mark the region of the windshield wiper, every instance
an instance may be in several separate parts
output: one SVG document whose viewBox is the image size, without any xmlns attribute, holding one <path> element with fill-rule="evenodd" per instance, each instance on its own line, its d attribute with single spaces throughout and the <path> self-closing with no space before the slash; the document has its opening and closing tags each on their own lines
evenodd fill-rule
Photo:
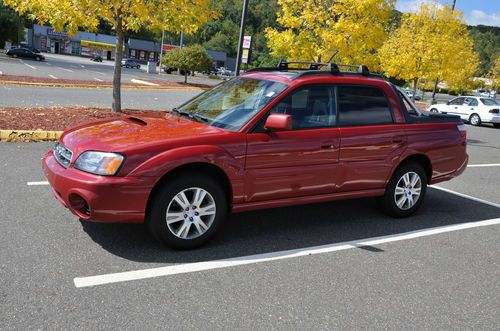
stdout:
<svg viewBox="0 0 500 331">
<path fill-rule="evenodd" d="M 192 117 L 199 121 L 200 122 L 208 123 L 209 121 L 210 120 L 206 117 L 198 114 L 192 114 Z"/>
<path fill-rule="evenodd" d="M 208 123 L 209 121 L 209 119 L 203 116 L 198 114 L 194 114 L 189 112 L 181 111 L 176 108 L 172 108 L 171 112 L 183 117 L 190 118 L 188 119 L 199 121 L 197 122 Z"/>
</svg>

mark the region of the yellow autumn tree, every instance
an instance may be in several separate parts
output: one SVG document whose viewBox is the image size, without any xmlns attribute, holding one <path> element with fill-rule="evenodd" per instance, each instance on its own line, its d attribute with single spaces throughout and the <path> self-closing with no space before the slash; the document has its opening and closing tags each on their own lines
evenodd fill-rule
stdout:
<svg viewBox="0 0 500 331">
<path fill-rule="evenodd" d="M 115 59 L 113 81 L 113 101 L 112 108 L 113 112 L 121 112 L 121 62 L 123 55 L 124 35 L 126 31 L 137 31 L 141 28 L 154 29 L 163 29 L 170 32 L 180 33 L 183 29 L 184 33 L 191 33 L 210 20 L 216 17 L 216 13 L 213 9 L 212 0 L 98 0 L 3 0 L 4 4 L 12 8 L 22 15 L 26 15 L 32 20 L 42 24 L 49 24 L 59 31 L 65 28 L 70 35 L 76 33 L 80 27 L 90 30 L 95 30 L 101 20 L 111 25 L 115 31 L 116 37 Z"/>
<path fill-rule="evenodd" d="M 403 15 L 400 27 L 390 34 L 384 45 L 380 48 L 378 54 L 380 58 L 381 68 L 386 75 L 413 83 L 414 96 L 419 80 L 433 81 L 438 77 L 447 82 L 449 86 L 458 89 L 463 89 L 469 85 L 474 74 L 477 70 L 479 62 L 478 56 L 473 50 L 473 43 L 468 34 L 466 25 L 463 23 L 462 12 L 454 11 L 449 7 L 434 3 L 422 3 L 417 12 Z"/>
<path fill-rule="evenodd" d="M 491 81 L 491 89 L 496 92 L 495 93 L 495 98 L 500 88 L 500 56 L 498 56 L 495 60 L 487 76 Z"/>
<path fill-rule="evenodd" d="M 291 61 L 299 61 L 336 62 L 350 64 L 364 64 L 373 69 L 378 69 L 378 59 L 376 52 L 385 40 L 389 17 L 394 7 L 394 0 L 345 0 L 341 1 L 325 0 L 278 0 L 281 10 L 278 14 L 277 22 L 281 25 L 280 29 L 270 28 L 266 29 L 267 44 L 273 55 L 279 57 L 284 57 Z"/>
</svg>

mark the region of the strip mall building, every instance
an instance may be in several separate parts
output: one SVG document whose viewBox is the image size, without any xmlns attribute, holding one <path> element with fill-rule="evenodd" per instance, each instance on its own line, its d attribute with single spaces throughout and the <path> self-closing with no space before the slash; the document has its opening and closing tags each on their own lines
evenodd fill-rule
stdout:
<svg viewBox="0 0 500 331">
<path fill-rule="evenodd" d="M 106 60 L 111 60 L 115 58 L 115 49 L 116 37 L 111 35 L 102 34 L 80 31 L 71 37 L 65 31 L 57 32 L 51 27 L 34 24 L 34 31 L 28 29 L 27 33 L 28 45 L 36 48 L 43 52 L 83 56 L 101 55 Z M 130 38 L 125 42 L 124 57 L 135 59 L 142 63 L 149 61 L 157 62 L 160 59 L 161 43 Z M 225 66 L 230 68 L 233 67 L 233 59 L 227 57 L 226 53 L 222 52 L 208 51 L 209 55 L 214 59 L 214 67 L 218 67 Z M 177 47 L 176 45 L 169 45 L 163 44 L 164 52 Z"/>
</svg>

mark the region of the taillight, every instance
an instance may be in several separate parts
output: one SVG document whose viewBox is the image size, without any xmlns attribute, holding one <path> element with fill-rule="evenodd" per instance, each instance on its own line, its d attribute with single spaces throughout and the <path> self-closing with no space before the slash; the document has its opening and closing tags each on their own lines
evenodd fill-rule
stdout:
<svg viewBox="0 0 500 331">
<path fill-rule="evenodd" d="M 458 125 L 457 124 L 457 128 L 460 134 L 461 138 L 463 138 L 465 141 L 467 137 L 467 131 L 466 127 L 463 123 Z"/>
<path fill-rule="evenodd" d="M 492 109 L 488 111 L 490 112 L 489 113 L 499 114 L 500 110 L 499 112 L 499 109 Z"/>
</svg>

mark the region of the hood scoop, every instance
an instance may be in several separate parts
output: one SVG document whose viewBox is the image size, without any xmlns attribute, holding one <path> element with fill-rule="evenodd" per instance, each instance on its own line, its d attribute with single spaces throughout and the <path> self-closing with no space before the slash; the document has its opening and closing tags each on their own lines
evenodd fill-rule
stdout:
<svg viewBox="0 0 500 331">
<path fill-rule="evenodd" d="M 127 117 L 128 120 L 132 122 L 141 126 L 147 126 L 148 124 L 147 122 L 139 118 L 135 117 Z"/>
</svg>

